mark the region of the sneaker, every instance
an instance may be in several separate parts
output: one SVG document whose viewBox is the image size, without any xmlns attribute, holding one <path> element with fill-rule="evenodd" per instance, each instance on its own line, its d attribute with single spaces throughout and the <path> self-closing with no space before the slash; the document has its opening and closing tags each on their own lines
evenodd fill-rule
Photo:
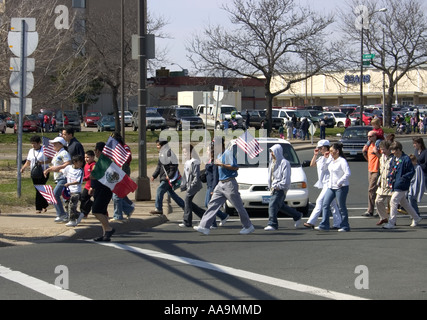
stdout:
<svg viewBox="0 0 427 320">
<path fill-rule="evenodd" d="M 367 217 L 373 217 L 373 213 L 371 213 L 367 211 L 367 213 L 366 211 L 363 215 L 362 213 L 362 216 Z"/>
<path fill-rule="evenodd" d="M 308 223 L 304 223 L 304 225 L 303 223 L 304 227 L 312 229 L 314 229 L 315 225 Z"/>
<path fill-rule="evenodd" d="M 86 216 L 82 213 L 81 212 L 77 220 L 76 221 L 76 225 L 78 225 L 82 220 L 82 219 Z"/>
<path fill-rule="evenodd" d="M 224 226 L 228 220 L 230 216 L 228 214 L 227 217 L 222 220 L 221 221 L 219 224 L 220 227 Z"/>
<path fill-rule="evenodd" d="M 66 224 L 65 225 L 65 226 L 70 227 L 75 227 L 77 226 L 77 222 L 76 220 L 72 220 L 70 221 Z"/>
<path fill-rule="evenodd" d="M 303 222 L 302 218 L 298 219 L 300 220 L 295 221 L 295 224 L 294 225 L 296 229 L 300 228 L 302 226 Z"/>
<path fill-rule="evenodd" d="M 244 228 L 238 233 L 243 234 L 249 234 L 255 231 L 255 229 L 253 225 L 252 225 L 248 228 Z"/>
<path fill-rule="evenodd" d="M 277 229 L 272 226 L 268 225 L 270 226 L 265 227 L 264 230 L 267 231 L 276 231 Z"/>
<path fill-rule="evenodd" d="M 410 226 L 411 227 L 416 227 L 422 219 L 421 217 L 416 218 L 418 219 L 414 219 L 413 218 L 412 223 Z"/>
<path fill-rule="evenodd" d="M 194 226 L 193 229 L 205 235 L 209 235 L 210 231 L 210 229 L 201 227 L 202 226 Z"/>
<path fill-rule="evenodd" d="M 387 229 L 394 229 L 395 227 L 396 226 L 392 223 L 388 222 L 389 223 L 384 224 L 382 228 Z"/>
<path fill-rule="evenodd" d="M 68 221 L 68 217 L 66 215 L 64 216 L 60 216 L 55 219 L 54 222 L 59 223 L 67 222 Z"/>
<path fill-rule="evenodd" d="M 315 230 L 323 232 L 328 232 L 329 230 L 318 227 L 320 226 L 315 226 L 317 227 L 314 227 L 314 231 Z"/>
<path fill-rule="evenodd" d="M 150 211 L 149 213 L 153 215 L 162 215 L 163 213 L 163 211 L 160 211 L 156 209 L 157 210 Z"/>
<path fill-rule="evenodd" d="M 191 228 L 191 226 L 188 226 L 184 223 L 180 223 L 178 226 L 182 228 Z"/>
<path fill-rule="evenodd" d="M 338 232 L 349 232 L 350 230 L 344 228 L 340 228 L 339 227 Z"/>
<path fill-rule="evenodd" d="M 132 207 L 133 208 L 132 211 L 128 214 L 127 215 L 127 219 L 130 220 L 132 215 L 133 215 L 133 214 L 135 210 L 135 205 L 133 202 Z"/>
</svg>

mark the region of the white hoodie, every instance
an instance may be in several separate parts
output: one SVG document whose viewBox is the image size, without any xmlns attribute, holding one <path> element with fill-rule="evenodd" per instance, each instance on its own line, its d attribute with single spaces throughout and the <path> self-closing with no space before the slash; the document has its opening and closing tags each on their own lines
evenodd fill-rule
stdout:
<svg viewBox="0 0 427 320">
<path fill-rule="evenodd" d="M 275 144 L 270 150 L 276 158 L 275 163 L 270 153 L 270 164 L 268 170 L 268 186 L 270 190 L 279 189 L 277 190 L 282 190 L 286 191 L 290 189 L 291 181 L 291 167 L 289 161 L 284 158 L 283 154 L 283 150 L 280 144 Z"/>
</svg>

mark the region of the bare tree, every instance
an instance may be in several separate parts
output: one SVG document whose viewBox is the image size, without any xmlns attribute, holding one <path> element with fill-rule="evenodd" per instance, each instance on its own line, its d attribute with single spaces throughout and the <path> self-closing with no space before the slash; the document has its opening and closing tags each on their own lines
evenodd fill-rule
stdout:
<svg viewBox="0 0 427 320">
<path fill-rule="evenodd" d="M 74 34 L 72 29 L 66 29 L 58 30 L 55 26 L 55 20 L 57 16 L 54 11 L 57 6 L 61 4 L 58 0 L 37 2 L 37 7 L 31 1 L 22 1 L 16 0 L 13 5 L 6 5 L 6 11 L 2 16 L 2 24 L 0 30 L 0 36 L 4 43 L 7 43 L 7 39 L 10 28 L 10 22 L 12 17 L 26 17 L 36 18 L 36 30 L 39 35 L 39 42 L 36 50 L 33 56 L 36 62 L 35 79 L 35 83 L 33 91 L 30 96 L 33 100 L 33 111 L 38 111 L 41 107 L 56 106 L 62 103 L 70 103 L 76 93 L 85 86 L 88 73 L 88 69 L 89 61 L 80 55 L 76 54 L 80 49 L 76 47 L 72 51 L 72 46 Z M 7 46 L 2 46 L 0 53 L 0 63 L 3 67 L 0 70 L 3 79 L 9 79 L 10 74 L 7 70 L 9 69 L 9 59 L 12 55 Z M 8 81 L 0 82 L 0 94 L 5 99 L 13 97 Z M 69 22 L 73 24 L 75 16 L 71 16 Z M 84 42 L 79 44 L 84 47 Z"/>
<path fill-rule="evenodd" d="M 343 29 L 350 43 L 361 43 L 361 30 L 356 28 L 356 24 L 365 13 L 364 47 L 367 53 L 375 53 L 378 58 L 371 63 L 373 67 L 384 72 L 387 80 L 388 91 L 384 113 L 386 126 L 391 126 L 391 110 L 395 88 L 399 81 L 411 71 L 416 69 L 427 62 L 427 29 L 426 4 L 420 0 L 367 0 L 362 2 L 354 0 L 348 4 L 348 10 L 344 10 L 342 14 Z M 360 50 L 355 49 L 347 52 L 348 64 L 360 65 Z M 365 10 L 359 11 L 354 9 L 360 6 L 365 6 Z M 382 8 L 388 9 L 383 13 L 377 13 Z"/>
<path fill-rule="evenodd" d="M 271 124 L 273 98 L 289 90 L 294 84 L 305 80 L 327 68 L 337 61 L 335 54 L 335 46 L 327 44 L 325 37 L 327 28 L 333 21 L 331 16 L 324 16 L 314 12 L 309 8 L 296 5 L 295 0 L 233 0 L 231 5 L 223 5 L 222 9 L 229 14 L 231 23 L 235 26 L 234 30 L 225 29 L 220 26 L 208 26 L 204 31 L 203 35 L 196 35 L 188 49 L 196 69 L 203 72 L 217 73 L 219 70 L 231 72 L 235 75 L 257 79 L 264 82 L 268 110 L 269 124 Z M 274 86 L 275 81 L 282 82 L 283 86 Z"/>
</svg>

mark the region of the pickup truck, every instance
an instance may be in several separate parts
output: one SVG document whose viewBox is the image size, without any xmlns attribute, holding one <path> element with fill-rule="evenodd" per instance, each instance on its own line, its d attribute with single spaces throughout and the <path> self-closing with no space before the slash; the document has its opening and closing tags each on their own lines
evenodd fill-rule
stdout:
<svg viewBox="0 0 427 320">
<path fill-rule="evenodd" d="M 238 129 L 245 129 L 245 125 L 243 119 L 241 115 L 237 113 L 236 107 L 229 105 L 223 105 L 218 108 L 216 106 L 210 105 L 207 107 L 204 105 L 198 105 L 196 112 L 202 119 L 205 125 L 205 126 L 214 127 L 217 129 L 224 129 L 223 122 L 226 119 L 231 121 L 229 128 Z M 232 120 L 232 113 L 236 113 L 235 117 Z"/>
</svg>

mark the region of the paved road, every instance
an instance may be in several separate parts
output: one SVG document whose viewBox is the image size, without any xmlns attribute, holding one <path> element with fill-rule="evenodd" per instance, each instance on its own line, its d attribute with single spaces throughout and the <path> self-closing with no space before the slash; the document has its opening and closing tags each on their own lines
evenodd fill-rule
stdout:
<svg viewBox="0 0 427 320">
<path fill-rule="evenodd" d="M 114 237 L 115 242 L 105 245 L 82 241 L 21 247 L 0 248 L 0 299 L 60 299 L 66 294 L 65 298 L 170 300 L 253 300 L 257 299 L 272 300 L 355 299 L 385 299 L 414 300 L 427 298 L 427 281 L 424 275 L 427 265 L 424 242 L 427 238 L 427 217 L 416 230 L 407 226 L 411 223 L 407 217 L 399 217 L 397 229 L 390 231 L 383 230 L 375 226 L 376 219 L 364 218 L 360 216 L 366 208 L 366 163 L 350 161 L 352 172 L 352 187 L 349 199 L 351 232 L 347 233 L 330 232 L 322 233 L 306 229 L 294 229 L 291 219 L 281 218 L 279 232 L 267 233 L 262 230 L 268 220 L 264 216 L 253 217 L 253 222 L 257 229 L 255 233 L 248 236 L 239 236 L 240 224 L 237 219 L 233 219 L 224 227 L 213 231 L 206 237 L 190 229 L 179 229 L 180 212 L 172 215 L 169 223 L 150 230 Z M 159 314 L 165 311 L 164 306 L 154 305 L 152 311 Z M 56 283 L 62 286 L 68 285 L 67 291 L 51 288 Z M 311 151 L 303 151 L 298 153 L 303 160 Z M 306 171 L 311 181 L 312 172 Z M 422 211 L 427 209 L 423 200 Z"/>
</svg>

